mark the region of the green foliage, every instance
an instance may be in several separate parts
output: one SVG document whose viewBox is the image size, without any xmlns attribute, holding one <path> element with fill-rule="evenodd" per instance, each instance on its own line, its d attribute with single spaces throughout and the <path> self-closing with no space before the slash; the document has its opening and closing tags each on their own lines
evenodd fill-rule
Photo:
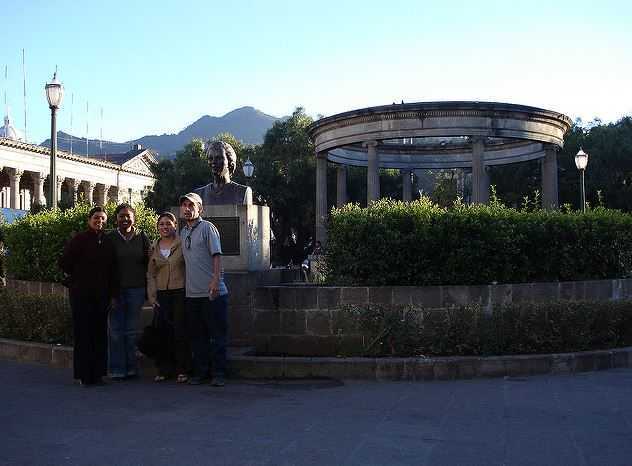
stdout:
<svg viewBox="0 0 632 466">
<path fill-rule="evenodd" d="M 604 124 L 598 119 L 586 124 L 578 119 L 565 136 L 564 148 L 557 153 L 558 165 L 559 197 L 561 204 L 568 203 L 579 209 L 580 187 L 580 177 L 573 158 L 581 146 L 589 155 L 589 160 L 585 175 L 587 201 L 594 206 L 602 205 L 611 208 L 632 212 L 632 117 L 627 116 L 614 123 Z M 527 162 L 490 167 L 491 183 L 497 185 L 499 194 L 509 206 L 520 207 L 524 195 L 530 195 L 536 190 L 541 188 L 541 172 L 539 159 Z M 601 191 L 601 204 L 599 199 Z"/>
<path fill-rule="evenodd" d="M 87 217 L 91 206 L 86 203 L 79 203 L 75 207 L 62 211 L 58 209 L 54 210 L 45 210 L 35 214 L 30 214 L 5 227 L 5 246 L 7 250 L 7 267 L 9 275 L 17 279 L 60 282 L 62 277 L 58 264 L 58 260 L 62 253 L 66 241 L 79 232 L 84 231 L 87 227 Z M 156 214 L 150 209 L 141 204 L 134 205 L 136 212 L 136 226 L 147 233 L 150 238 L 156 238 L 157 234 L 155 222 Z M 108 228 L 115 229 L 115 220 L 114 211 L 117 204 L 111 203 L 105 206 L 108 214 Z"/>
<path fill-rule="evenodd" d="M 479 306 L 473 306 L 431 311 L 412 308 L 396 309 L 373 306 L 362 307 L 352 306 L 344 310 L 349 326 L 356 329 L 364 336 L 365 345 L 357 353 L 369 356 L 474 356 L 571 352 L 614 348 L 632 345 L 632 301 L 608 302 L 579 302 L 565 301 L 549 303 L 528 303 L 494 308 L 490 314 L 484 314 Z"/>
<path fill-rule="evenodd" d="M 67 345 L 72 345 L 72 316 L 68 303 L 62 297 L 49 295 L 39 296 L 21 294 L 11 290 L 0 288 L 0 337 L 19 340 L 47 343 L 57 343 Z"/>
<path fill-rule="evenodd" d="M 594 279 L 626 277 L 632 275 L 632 215 L 602 208 L 591 209 L 587 213 L 535 210 L 531 208 L 520 210 L 505 207 L 498 201 L 485 205 L 465 205 L 459 202 L 449 209 L 438 206 L 425 197 L 411 203 L 388 200 L 381 200 L 364 209 L 352 204 L 331 211 L 327 252 L 327 281 L 339 285 L 381 286 L 386 285 L 431 285 L 508 283 Z"/>
<path fill-rule="evenodd" d="M 276 241 L 273 245 L 273 261 L 285 265 L 291 260 L 299 263 L 304 256 L 304 247 L 312 236 L 315 214 L 314 200 L 315 192 L 315 165 L 314 148 L 308 137 L 307 128 L 313 121 L 311 117 L 307 116 L 302 108 L 297 108 L 289 119 L 282 121 L 277 121 L 266 134 L 263 145 L 245 147 L 239 157 L 243 160 L 248 156 L 255 166 L 254 177 L 250 180 L 245 180 L 240 172 L 237 179 L 253 187 L 255 202 L 270 206 L 272 214 L 271 225 Z M 331 180 L 335 184 L 335 177 L 332 172 Z"/>
<path fill-rule="evenodd" d="M 5 257 L 4 239 L 5 235 L 4 231 L 6 227 L 5 218 L 0 211 L 0 286 L 2 281 L 6 274 Z"/>
<path fill-rule="evenodd" d="M 194 139 L 177 153 L 174 160 L 163 160 L 153 166 L 152 171 L 156 179 L 153 189 L 147 196 L 147 204 L 159 213 L 178 205 L 179 197 L 209 183 L 212 178 L 211 168 L 204 152 L 204 142 L 198 139 Z"/>
</svg>

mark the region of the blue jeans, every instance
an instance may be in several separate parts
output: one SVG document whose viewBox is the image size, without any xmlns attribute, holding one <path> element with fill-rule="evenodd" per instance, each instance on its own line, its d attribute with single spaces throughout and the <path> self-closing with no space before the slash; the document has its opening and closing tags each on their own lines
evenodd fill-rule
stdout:
<svg viewBox="0 0 632 466">
<path fill-rule="evenodd" d="M 224 375 L 226 371 L 228 320 L 227 308 L 228 300 L 228 295 L 216 297 L 213 301 L 206 298 L 186 298 L 185 304 L 193 359 L 193 375 L 202 378 L 207 377 L 212 353 L 212 369 L 213 375 Z M 211 338 L 213 343 L 211 346 Z"/>
<path fill-rule="evenodd" d="M 121 288 L 115 308 L 111 309 L 109 317 L 109 372 L 112 377 L 124 377 L 137 375 L 136 342 L 139 330 L 140 311 L 145 300 L 145 288 Z"/>
</svg>

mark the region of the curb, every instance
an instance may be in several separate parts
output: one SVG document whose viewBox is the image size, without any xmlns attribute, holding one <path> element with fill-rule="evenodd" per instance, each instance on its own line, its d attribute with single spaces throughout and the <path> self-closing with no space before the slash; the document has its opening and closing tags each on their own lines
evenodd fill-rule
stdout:
<svg viewBox="0 0 632 466">
<path fill-rule="evenodd" d="M 282 357 L 248 356 L 239 351 L 229 356 L 231 371 L 237 378 L 258 379 L 330 378 L 382 381 L 422 381 L 504 377 L 519 377 L 548 374 L 571 374 L 583 372 L 632 367 L 632 346 L 616 349 L 569 353 L 476 357 L 398 358 L 369 358 L 353 357 L 347 358 L 325 357 Z M 0 360 L 41 363 L 60 368 L 72 368 L 73 358 L 73 348 L 65 346 L 0 339 Z M 153 370 L 153 363 L 145 358 L 141 364 L 145 370 Z"/>
</svg>

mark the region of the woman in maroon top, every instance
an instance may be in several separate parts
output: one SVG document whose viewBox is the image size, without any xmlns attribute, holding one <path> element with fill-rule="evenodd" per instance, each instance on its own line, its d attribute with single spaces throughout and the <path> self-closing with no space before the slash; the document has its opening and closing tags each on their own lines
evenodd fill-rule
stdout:
<svg viewBox="0 0 632 466">
<path fill-rule="evenodd" d="M 107 317 L 110 300 L 116 295 L 114 275 L 115 259 L 111 242 L 105 240 L 103 232 L 107 219 L 107 215 L 103 207 L 97 206 L 90 210 L 88 220 L 88 230 L 73 237 L 67 244 L 59 263 L 69 285 L 69 294 L 73 320 L 74 342 L 74 378 L 79 379 L 84 386 L 93 385 L 102 383 L 102 377 L 106 374 L 107 352 Z"/>
</svg>

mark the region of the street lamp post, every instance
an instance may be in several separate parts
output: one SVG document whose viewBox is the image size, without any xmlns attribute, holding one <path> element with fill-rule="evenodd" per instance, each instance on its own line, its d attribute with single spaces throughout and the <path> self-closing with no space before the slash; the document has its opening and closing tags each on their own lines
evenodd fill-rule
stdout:
<svg viewBox="0 0 632 466">
<path fill-rule="evenodd" d="M 580 172 L 580 176 L 581 180 L 580 184 L 581 194 L 581 207 L 583 213 L 586 209 L 585 181 L 584 180 L 585 171 L 588 161 L 588 154 L 584 152 L 582 148 L 581 148 L 575 156 L 575 163 L 577 168 Z"/>
<path fill-rule="evenodd" d="M 56 208 L 58 203 L 57 194 L 56 158 L 57 144 L 56 115 L 56 111 L 61 105 L 63 98 L 63 87 L 56 77 L 57 72 L 55 71 L 52 81 L 45 85 L 45 90 L 47 99 L 51 113 L 51 148 L 50 171 L 49 181 L 50 201 L 50 208 Z"/>
<path fill-rule="evenodd" d="M 253 175 L 254 171 L 254 164 L 250 161 L 249 156 L 247 160 L 243 165 L 243 172 L 246 178 L 250 179 Z"/>
</svg>

